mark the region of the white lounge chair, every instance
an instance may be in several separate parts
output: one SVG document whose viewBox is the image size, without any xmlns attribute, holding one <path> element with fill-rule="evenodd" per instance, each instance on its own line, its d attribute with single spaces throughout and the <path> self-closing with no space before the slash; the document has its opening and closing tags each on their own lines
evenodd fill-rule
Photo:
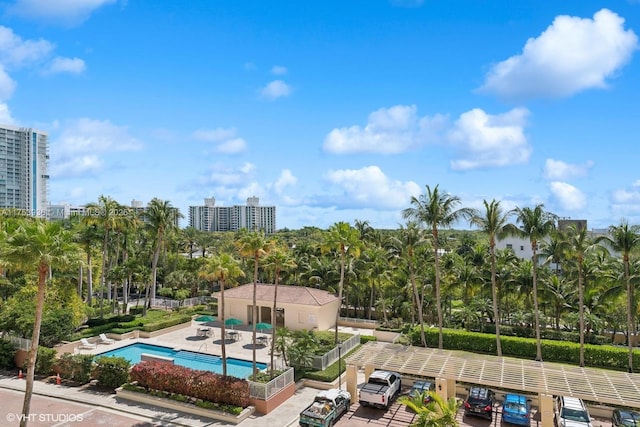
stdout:
<svg viewBox="0 0 640 427">
<path fill-rule="evenodd" d="M 104 333 L 100 333 L 102 334 L 99 334 L 99 339 L 98 343 L 101 344 L 112 344 L 116 341 L 114 339 L 108 338 Z"/>
<path fill-rule="evenodd" d="M 97 348 L 97 345 L 93 343 L 91 343 L 85 338 L 81 338 L 80 341 L 81 343 L 78 348 L 81 349 L 93 349 Z"/>
</svg>

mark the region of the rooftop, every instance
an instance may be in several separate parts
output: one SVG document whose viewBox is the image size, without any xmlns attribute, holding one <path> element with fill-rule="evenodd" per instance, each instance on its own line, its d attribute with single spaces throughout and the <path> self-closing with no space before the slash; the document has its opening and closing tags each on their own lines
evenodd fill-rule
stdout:
<svg viewBox="0 0 640 427">
<path fill-rule="evenodd" d="M 323 290 L 302 286 L 282 285 L 278 285 L 277 300 L 280 303 L 287 303 L 314 306 L 322 306 L 338 300 L 338 296 Z M 253 284 L 251 283 L 229 289 L 225 289 L 225 299 L 233 298 L 251 300 L 253 297 Z M 256 300 L 259 302 L 273 302 L 275 288 L 275 284 L 266 284 L 258 283 L 256 289 Z M 220 293 L 215 293 L 214 296 L 218 297 Z"/>
</svg>

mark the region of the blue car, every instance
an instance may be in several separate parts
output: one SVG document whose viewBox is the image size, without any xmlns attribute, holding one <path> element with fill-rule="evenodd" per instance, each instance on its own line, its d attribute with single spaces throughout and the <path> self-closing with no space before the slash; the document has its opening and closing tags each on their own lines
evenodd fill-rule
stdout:
<svg viewBox="0 0 640 427">
<path fill-rule="evenodd" d="M 525 396 L 516 394 L 507 394 L 504 399 L 502 409 L 502 416 L 503 422 L 507 422 L 512 424 L 528 426 L 530 425 L 531 410 L 530 401 Z"/>
</svg>

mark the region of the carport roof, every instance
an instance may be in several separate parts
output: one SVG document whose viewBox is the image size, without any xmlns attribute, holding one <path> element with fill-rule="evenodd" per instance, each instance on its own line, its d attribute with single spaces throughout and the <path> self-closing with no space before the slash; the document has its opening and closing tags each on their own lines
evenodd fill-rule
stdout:
<svg viewBox="0 0 640 427">
<path fill-rule="evenodd" d="M 359 366 L 373 365 L 375 369 L 389 370 L 417 376 L 451 379 L 462 382 L 484 385 L 502 389 L 554 395 L 562 395 L 579 397 L 587 401 L 640 408 L 640 374 L 592 368 L 581 368 L 576 366 L 563 364 L 477 354 L 457 351 L 435 349 L 377 342 L 369 342 L 346 359 L 346 363 Z"/>
</svg>

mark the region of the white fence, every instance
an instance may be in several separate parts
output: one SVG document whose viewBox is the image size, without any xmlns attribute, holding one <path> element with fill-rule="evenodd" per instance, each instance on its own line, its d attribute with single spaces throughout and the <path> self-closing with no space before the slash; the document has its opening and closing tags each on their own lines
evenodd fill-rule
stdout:
<svg viewBox="0 0 640 427">
<path fill-rule="evenodd" d="M 321 356 L 315 356 L 313 360 L 312 367 L 317 370 L 323 370 L 338 360 L 339 357 L 345 355 L 354 348 L 360 343 L 360 335 L 358 334 L 351 337 L 332 349 L 328 352 Z"/>
<path fill-rule="evenodd" d="M 205 304 L 207 299 L 206 297 L 195 297 L 182 300 L 175 300 L 164 298 L 151 298 L 151 306 L 156 307 L 168 309 L 172 309 L 180 307 L 189 307 L 201 304 Z"/>
<path fill-rule="evenodd" d="M 280 391 L 290 384 L 294 382 L 294 369 L 290 367 L 280 375 L 267 383 L 261 383 L 248 380 L 250 388 L 250 397 L 266 400 Z"/>
<path fill-rule="evenodd" d="M 356 318 L 346 317 L 339 317 L 338 325 L 347 325 L 360 324 L 367 328 L 375 328 L 379 326 L 380 322 L 376 320 Z"/>
<path fill-rule="evenodd" d="M 17 337 L 4 333 L 2 333 L 1 338 L 10 342 L 14 344 L 18 349 L 27 351 L 30 349 L 31 345 L 31 340 L 23 338 Z"/>
</svg>

